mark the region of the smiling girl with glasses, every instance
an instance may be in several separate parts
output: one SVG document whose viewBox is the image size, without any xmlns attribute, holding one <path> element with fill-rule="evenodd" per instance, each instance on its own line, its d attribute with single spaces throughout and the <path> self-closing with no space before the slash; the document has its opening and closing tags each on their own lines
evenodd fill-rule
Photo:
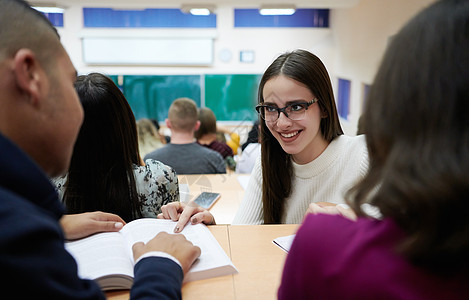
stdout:
<svg viewBox="0 0 469 300">
<path fill-rule="evenodd" d="M 344 136 L 340 124 L 329 76 L 325 67 L 318 57 L 307 51 L 297 50 L 280 56 L 268 67 L 261 80 L 259 88 L 259 104 L 256 109 L 260 115 L 261 158 L 256 161 L 244 198 L 232 224 L 262 224 L 285 223 L 300 224 L 307 212 L 317 213 L 324 206 L 344 203 L 344 193 L 365 175 L 368 168 L 368 156 L 364 138 Z M 162 207 L 162 218 L 175 216 L 179 219 L 174 232 L 180 232 L 187 222 L 196 223 L 214 224 L 214 218 L 209 211 L 192 204 L 186 206 L 178 203 L 171 203 Z M 339 206 L 326 208 L 347 216 L 352 211 Z"/>
<path fill-rule="evenodd" d="M 261 119 L 261 142 L 262 154 L 255 166 L 243 201 L 232 224 L 301 223 L 311 203 L 323 202 L 344 203 L 343 196 L 347 189 L 365 175 L 368 165 L 368 158 L 364 138 L 344 136 L 340 125 L 330 80 L 326 69 L 318 57 L 307 51 L 297 50 L 280 56 L 268 67 L 261 80 L 259 88 L 259 104 L 256 109 Z"/>
</svg>

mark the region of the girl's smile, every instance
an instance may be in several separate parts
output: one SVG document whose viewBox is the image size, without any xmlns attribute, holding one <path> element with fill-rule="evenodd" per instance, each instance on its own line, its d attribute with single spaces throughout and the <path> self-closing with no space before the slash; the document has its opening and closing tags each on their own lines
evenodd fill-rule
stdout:
<svg viewBox="0 0 469 300">
<path fill-rule="evenodd" d="M 280 144 L 282 148 L 286 153 L 291 154 L 295 162 L 301 164 L 305 164 L 312 161 L 324 151 L 328 144 L 321 134 L 320 127 L 321 115 L 319 105 L 314 102 L 305 112 L 304 118 L 300 120 L 292 120 L 285 115 L 282 111 L 275 122 L 266 122 L 267 127 Z M 309 88 L 297 81 L 283 75 L 279 75 L 268 80 L 263 88 L 264 103 L 281 108 L 293 103 L 297 102 L 301 103 L 308 102 L 315 98 Z"/>
</svg>

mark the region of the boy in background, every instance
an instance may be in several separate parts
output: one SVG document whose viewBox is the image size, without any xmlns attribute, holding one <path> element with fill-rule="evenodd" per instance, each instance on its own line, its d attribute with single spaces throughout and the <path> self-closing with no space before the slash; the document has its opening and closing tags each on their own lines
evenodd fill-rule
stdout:
<svg viewBox="0 0 469 300">
<path fill-rule="evenodd" d="M 171 167 L 175 170 L 177 174 L 205 174 L 226 173 L 226 166 L 223 157 L 217 152 L 202 146 L 195 141 L 194 134 L 198 129 L 200 125 L 196 103 L 192 99 L 186 98 L 177 98 L 171 105 L 168 112 L 168 119 L 166 119 L 166 125 L 171 131 L 171 140 L 169 144 L 146 155 L 144 159 L 153 159 L 158 160 Z"/>
</svg>

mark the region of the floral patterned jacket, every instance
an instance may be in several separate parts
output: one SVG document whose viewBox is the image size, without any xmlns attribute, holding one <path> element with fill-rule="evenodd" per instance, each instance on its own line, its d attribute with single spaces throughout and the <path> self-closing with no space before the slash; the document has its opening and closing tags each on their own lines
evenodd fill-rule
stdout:
<svg viewBox="0 0 469 300">
<path fill-rule="evenodd" d="M 155 218 L 161 211 L 162 206 L 171 202 L 179 201 L 179 188 L 177 175 L 172 168 L 156 160 L 150 159 L 145 160 L 145 166 L 140 166 L 134 165 L 134 170 L 137 192 L 142 205 L 142 213 L 143 217 Z M 59 195 L 59 199 L 63 201 L 63 197 L 65 190 L 65 184 L 67 180 L 67 175 L 52 180 L 56 187 Z"/>
</svg>

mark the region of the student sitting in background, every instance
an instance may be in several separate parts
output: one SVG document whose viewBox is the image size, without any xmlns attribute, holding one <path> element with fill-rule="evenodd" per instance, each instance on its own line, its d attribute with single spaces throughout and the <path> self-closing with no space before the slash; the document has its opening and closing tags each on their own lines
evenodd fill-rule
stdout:
<svg viewBox="0 0 469 300">
<path fill-rule="evenodd" d="M 146 165 L 142 164 L 138 149 L 138 142 L 135 118 L 127 101 L 117 86 L 107 77 L 98 73 L 92 73 L 85 76 L 78 76 L 75 86 L 85 113 L 84 121 L 74 148 L 69 170 L 67 176 L 55 180 L 58 189 L 59 195 L 64 202 L 69 213 L 78 213 L 99 210 L 114 213 L 122 217 L 127 222 L 137 218 L 146 217 L 156 217 L 161 210 L 161 206 L 179 200 L 178 178 L 173 170 L 159 161 L 147 160 Z"/>
<path fill-rule="evenodd" d="M 238 154 L 238 150 L 240 143 L 240 135 L 235 132 L 231 131 L 228 129 L 222 126 L 217 126 L 217 130 L 216 134 L 217 136 L 217 140 L 226 144 L 232 149 L 233 153 L 234 156 Z M 227 134 L 229 138 L 227 141 L 226 136 Z"/>
<path fill-rule="evenodd" d="M 237 162 L 236 173 L 246 174 L 250 174 L 252 171 L 256 163 L 256 161 L 261 155 L 261 144 L 259 143 L 250 143 L 243 151 L 239 157 Z"/>
<path fill-rule="evenodd" d="M 241 148 L 243 152 L 244 150 L 249 144 L 254 143 L 259 143 L 259 138 L 260 124 L 259 120 L 256 120 L 248 133 L 248 136 L 246 142 L 242 144 Z"/>
<path fill-rule="evenodd" d="M 227 130 L 220 126 L 218 130 L 224 133 L 229 135 L 230 139 L 226 141 L 226 143 L 233 151 L 233 155 L 237 155 L 238 153 L 238 149 L 240 145 L 240 135 L 235 132 Z"/>
<path fill-rule="evenodd" d="M 280 299 L 469 299 L 469 175 L 469 15 L 469 2 L 465 0 L 446 0 L 437 2 L 410 20 L 393 39 L 385 54 L 373 84 L 370 89 L 363 117 L 371 164 L 367 176 L 348 193 L 348 201 L 359 217 L 356 222 L 336 215 L 308 215 L 299 230 L 287 258 L 278 295 Z M 369 202 L 379 208 L 383 216 L 382 220 L 368 218 L 361 209 L 361 203 Z"/>
<path fill-rule="evenodd" d="M 249 132 L 247 140 L 242 146 L 242 152 L 238 159 L 237 164 L 236 173 L 240 173 L 249 174 L 251 173 L 253 169 L 257 159 L 261 154 L 261 149 L 260 138 L 259 134 L 260 124 L 258 120 L 256 120 L 253 125 L 253 126 Z"/>
<path fill-rule="evenodd" d="M 195 131 L 195 138 L 197 139 L 197 143 L 203 146 L 213 150 L 221 154 L 225 161 L 227 165 L 231 170 L 235 170 L 236 164 L 233 158 L 233 150 L 225 143 L 221 142 L 217 140 L 217 121 L 215 116 L 213 112 L 210 108 L 199 108 L 198 113 L 200 125 L 197 131 Z"/>
<path fill-rule="evenodd" d="M 162 147 L 166 144 L 166 140 L 163 135 L 162 137 L 159 133 L 153 122 L 151 120 L 144 118 L 137 120 L 137 126 L 139 149 L 140 157 L 145 157 L 145 155 L 153 151 Z"/>
<path fill-rule="evenodd" d="M 177 98 L 171 105 L 168 112 L 168 119 L 166 119 L 166 125 L 171 131 L 171 142 L 162 148 L 156 150 L 148 154 L 144 159 L 156 159 L 174 168 L 177 174 L 203 174 L 226 173 L 226 166 L 223 157 L 217 152 L 202 146 L 194 141 L 194 133 L 199 127 L 198 115 L 196 103 L 192 100 L 188 98 Z"/>
</svg>

